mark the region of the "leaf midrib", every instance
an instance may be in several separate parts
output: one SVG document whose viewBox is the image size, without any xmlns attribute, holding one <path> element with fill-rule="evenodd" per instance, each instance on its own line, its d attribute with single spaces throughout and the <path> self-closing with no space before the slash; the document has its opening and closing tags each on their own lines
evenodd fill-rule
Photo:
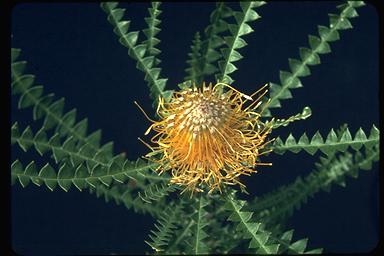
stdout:
<svg viewBox="0 0 384 256">
<path fill-rule="evenodd" d="M 293 73 L 292 74 L 290 82 L 289 82 L 285 85 L 280 85 L 283 87 L 275 95 L 274 97 L 270 98 L 271 99 L 268 105 L 272 105 L 273 101 L 279 100 L 281 94 L 289 88 L 293 82 L 295 78 L 298 78 L 298 74 L 300 69 L 304 69 L 302 68 L 307 65 L 307 63 L 313 56 L 318 50 L 323 41 L 326 42 L 331 33 L 338 30 L 336 28 L 339 23 L 340 23 L 341 19 L 345 18 L 345 15 L 342 14 L 349 8 L 352 8 L 347 1 L 348 7 L 343 10 L 338 17 L 337 23 L 334 27 L 330 28 L 324 40 L 320 37 L 321 42 L 311 53 L 306 59 L 302 61 L 300 67 Z"/>
<path fill-rule="evenodd" d="M 369 138 L 365 140 L 357 140 L 341 142 L 342 141 L 336 142 L 327 142 L 320 144 L 314 143 L 316 144 L 305 144 L 299 145 L 301 144 L 289 145 L 290 146 L 283 144 L 284 145 L 274 146 L 273 145 L 272 149 L 284 150 L 299 149 L 312 148 L 316 148 L 316 151 L 321 149 L 322 148 L 326 147 L 330 147 L 347 146 L 351 146 L 357 144 L 361 144 L 365 146 L 369 143 L 374 142 L 379 142 L 379 138 L 375 138 L 369 139 Z"/>
<path fill-rule="evenodd" d="M 33 101 L 35 106 L 38 105 L 43 109 L 46 114 L 54 118 L 59 124 L 59 126 L 64 126 L 70 133 L 72 135 L 78 139 L 79 140 L 89 144 L 93 149 L 98 150 L 99 148 L 95 146 L 87 140 L 88 139 L 82 136 L 81 136 L 77 133 L 75 131 L 72 127 L 70 127 L 64 122 L 63 122 L 61 118 L 53 112 L 51 112 L 49 108 L 45 105 L 43 104 L 39 104 L 40 101 L 26 90 L 25 91 L 23 87 L 23 94 L 27 94 L 32 101 Z M 12 69 L 12 73 L 15 78 L 16 79 L 12 82 L 15 83 L 20 83 L 20 78 L 24 75 L 18 76 Z"/>
<path fill-rule="evenodd" d="M 150 79 L 151 81 L 149 82 L 156 86 L 155 87 L 159 95 L 160 94 L 164 99 L 164 92 L 161 90 L 160 89 L 157 83 L 158 81 L 157 79 L 155 80 L 151 72 L 147 68 L 145 64 L 144 66 L 143 58 L 137 55 L 136 51 L 134 50 L 132 45 L 130 44 L 129 40 L 126 39 L 126 35 L 122 33 L 122 31 L 118 25 L 119 21 L 118 22 L 114 15 L 111 11 L 112 10 L 108 8 L 109 14 L 112 18 L 116 28 L 118 29 L 119 33 L 121 38 L 123 38 L 126 44 L 129 45 L 129 48 L 132 49 L 132 53 L 133 53 L 136 59 L 141 65 L 145 69 L 145 73 Z"/>
<path fill-rule="evenodd" d="M 272 251 L 269 251 L 268 248 L 261 243 L 256 235 L 257 234 L 252 233 L 252 230 L 249 229 L 249 226 L 248 226 L 246 221 L 245 221 L 240 213 L 240 208 L 238 208 L 233 199 L 229 197 L 230 198 L 228 198 L 231 204 L 232 208 L 233 208 L 240 219 L 242 224 L 245 226 L 248 232 L 255 240 L 258 244 L 260 249 L 261 248 L 262 249 L 264 253 L 268 254 L 272 254 Z"/>
<path fill-rule="evenodd" d="M 230 63 L 229 59 L 235 49 L 234 50 L 234 46 L 239 37 L 239 32 L 241 28 L 245 22 L 245 18 L 247 15 L 250 9 L 252 9 L 251 4 L 252 6 L 252 2 L 248 2 L 248 4 L 245 14 L 243 11 L 243 17 L 240 23 L 236 32 L 235 37 L 232 43 L 229 47 L 228 55 L 226 56 L 225 60 L 225 64 L 223 72 L 221 77 L 220 80 L 223 80 L 228 73 L 227 72 L 228 64 Z"/>
</svg>

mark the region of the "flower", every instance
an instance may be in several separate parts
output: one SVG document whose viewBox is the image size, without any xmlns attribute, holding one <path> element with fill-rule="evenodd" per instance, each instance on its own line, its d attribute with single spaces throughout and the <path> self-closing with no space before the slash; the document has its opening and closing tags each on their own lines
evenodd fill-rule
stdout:
<svg viewBox="0 0 384 256">
<path fill-rule="evenodd" d="M 144 157 L 159 164 L 157 170 L 160 174 L 170 170 L 172 175 L 171 183 L 182 185 L 194 191 L 201 191 L 206 184 L 211 192 L 217 188 L 221 193 L 221 184 L 233 185 L 238 183 L 242 188 L 246 187 L 237 179 L 242 174 L 248 175 L 257 172 L 254 167 L 260 165 L 271 165 L 271 163 L 259 163 L 259 156 L 270 151 L 263 149 L 268 142 L 266 138 L 272 129 L 259 120 L 261 111 L 255 111 L 261 104 L 260 99 L 267 93 L 266 85 L 250 96 L 243 94 L 231 86 L 223 83 L 218 83 L 214 86 L 203 83 L 202 88 L 189 88 L 174 93 L 167 103 L 164 98 L 160 97 L 157 113 L 161 120 L 155 121 L 150 119 L 153 123 L 144 134 L 146 135 L 152 130 L 157 133 L 150 140 L 157 146 L 151 146 L 143 141 L 152 151 Z M 260 93 L 256 101 L 251 98 Z M 229 88 L 223 93 L 223 87 Z M 252 102 L 246 107 L 244 105 L 248 102 Z"/>
</svg>

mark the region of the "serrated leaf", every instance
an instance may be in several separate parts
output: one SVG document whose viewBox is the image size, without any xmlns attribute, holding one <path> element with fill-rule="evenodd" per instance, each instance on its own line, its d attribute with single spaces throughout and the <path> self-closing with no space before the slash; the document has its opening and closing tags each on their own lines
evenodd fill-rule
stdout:
<svg viewBox="0 0 384 256">
<path fill-rule="evenodd" d="M 360 142 L 358 141 L 363 141 L 367 140 L 367 138 L 364 132 L 360 127 L 356 133 L 354 140 L 355 141 Z M 358 150 L 362 147 L 362 143 L 356 143 L 351 145 L 352 148 L 357 151 Z"/>
<path fill-rule="evenodd" d="M 136 45 L 138 37 L 138 33 L 140 32 L 137 31 L 133 31 L 135 32 L 129 32 L 128 34 L 124 35 L 124 39 L 128 41 L 129 45 L 128 47 L 132 47 Z M 139 54 L 140 58 L 141 57 L 143 56 Z"/>
<path fill-rule="evenodd" d="M 319 25 L 318 27 L 318 31 L 320 36 L 323 41 L 327 41 L 331 42 L 336 41 L 340 39 L 338 31 L 336 30 L 329 29 L 328 27 Z"/>
<path fill-rule="evenodd" d="M 295 146 L 297 144 L 295 138 L 291 135 L 293 134 L 289 134 L 285 143 L 288 146 Z M 294 148 L 290 149 L 292 152 L 296 153 L 300 151 L 300 148 L 298 148 L 292 147 Z"/>
<path fill-rule="evenodd" d="M 27 127 L 23 132 L 21 135 L 19 140 L 18 141 L 19 146 L 23 149 L 24 153 L 25 152 L 33 145 L 33 134 L 31 129 L 28 125 Z"/>
<path fill-rule="evenodd" d="M 16 61 L 19 57 L 21 52 L 21 49 L 13 48 L 11 48 L 11 62 L 12 62 Z"/>
<path fill-rule="evenodd" d="M 96 147 L 99 147 L 101 138 L 101 133 L 102 133 L 100 129 L 96 131 L 89 135 L 86 139 L 87 143 Z"/>
<path fill-rule="evenodd" d="M 58 174 L 58 183 L 61 188 L 65 191 L 68 192 L 72 184 L 72 180 L 71 180 L 75 175 L 75 168 L 65 163 L 60 168 Z"/>
<path fill-rule="evenodd" d="M 123 18 L 125 11 L 125 9 L 123 8 L 115 8 L 111 9 L 111 15 L 113 15 L 115 20 L 119 21 Z"/>
<path fill-rule="evenodd" d="M 85 179 L 88 175 L 87 169 L 82 165 L 79 165 L 76 169 L 75 174 L 75 178 L 73 179 L 73 183 L 79 191 L 82 191 L 83 187 L 84 189 L 86 185 L 86 183 Z"/>
<path fill-rule="evenodd" d="M 290 243 L 290 242 L 292 239 L 293 233 L 293 229 L 285 232 L 284 232 L 282 236 L 281 235 L 281 240 L 285 241 L 289 243 Z"/>
<path fill-rule="evenodd" d="M 319 132 L 318 130 L 314 135 L 311 140 L 311 143 L 309 144 L 314 145 L 320 145 L 324 143 L 323 139 L 320 133 Z"/>
<path fill-rule="evenodd" d="M 105 9 L 105 11 L 110 10 L 116 8 L 116 7 L 118 4 L 118 2 L 103 2 L 100 4 L 104 11 Z"/>
<path fill-rule="evenodd" d="M 294 74 L 299 77 L 306 76 L 310 75 L 310 71 L 308 67 L 305 64 L 298 60 L 289 58 L 289 65 L 292 72 Z"/>
<path fill-rule="evenodd" d="M 358 13 L 356 12 L 355 8 L 341 8 L 343 9 L 342 14 L 343 16 L 347 18 L 351 18 L 358 17 Z"/>
<path fill-rule="evenodd" d="M 48 164 L 46 164 L 40 171 L 38 176 L 43 179 L 46 186 L 52 191 L 54 190 L 57 184 L 57 177 L 55 172 L 53 168 Z"/>
<path fill-rule="evenodd" d="M 81 137 L 85 137 L 87 132 L 88 124 L 88 120 L 89 119 L 85 118 L 84 119 L 77 123 L 74 127 L 75 128 L 73 128 L 76 134 Z"/>
<path fill-rule="evenodd" d="M 135 52 L 135 53 L 139 58 L 143 58 L 144 54 L 145 56 L 146 49 L 146 45 L 142 44 L 139 44 L 132 48 Z M 138 63 L 140 63 L 139 61 Z"/>
<path fill-rule="evenodd" d="M 53 103 L 48 107 L 49 111 L 47 114 L 43 124 L 46 129 L 50 129 L 54 127 L 58 122 L 58 120 L 57 119 L 61 117 L 64 109 L 64 98 L 61 98 Z"/>
<path fill-rule="evenodd" d="M 329 16 L 329 21 L 331 30 L 332 29 L 336 29 L 341 30 L 348 29 L 352 28 L 352 26 L 348 19 L 344 17 L 340 17 L 339 15 L 333 14 L 328 14 Z"/>
<path fill-rule="evenodd" d="M 39 98 L 38 102 L 36 103 L 35 104 L 33 108 L 33 120 L 37 120 L 45 116 L 46 110 L 45 112 L 45 108 L 51 104 L 53 100 L 54 95 L 55 94 L 51 93 L 49 94 L 48 94 Z"/>
<path fill-rule="evenodd" d="M 37 151 L 40 155 L 42 155 L 49 150 L 48 141 L 47 136 L 44 130 L 45 130 L 44 127 L 37 132 L 34 138 L 34 144 Z"/>
<path fill-rule="evenodd" d="M 321 40 L 319 37 L 311 35 L 309 35 L 309 43 L 311 47 L 312 50 L 318 53 L 323 54 L 331 52 L 329 44 L 325 41 Z"/>
<path fill-rule="evenodd" d="M 307 245 L 307 243 L 308 239 L 302 239 L 298 241 L 297 241 L 294 243 L 290 245 L 290 249 L 291 249 L 298 253 L 302 253 L 304 252 Z"/>
<path fill-rule="evenodd" d="M 370 132 L 369 139 L 371 140 L 375 139 L 379 139 L 380 135 L 378 128 L 374 125 L 373 125 Z"/>
<path fill-rule="evenodd" d="M 352 137 L 348 128 L 346 128 L 343 133 L 340 139 L 340 141 L 341 143 L 344 142 L 348 142 L 352 141 Z M 345 152 L 348 147 L 349 146 L 345 144 L 340 144 L 339 148 L 338 149 L 343 152 Z"/>
<path fill-rule="evenodd" d="M 31 161 L 26 167 L 24 173 L 26 175 L 30 177 L 30 179 L 35 185 L 39 186 L 44 183 L 43 182 L 43 181 L 37 177 L 38 175 L 36 166 L 34 162 L 35 161 Z"/>
<path fill-rule="evenodd" d="M 317 65 L 321 63 L 318 54 L 309 49 L 304 47 L 300 47 L 299 50 L 300 56 L 302 61 L 306 63 L 308 65 Z"/>
<path fill-rule="evenodd" d="M 19 94 L 24 92 L 30 88 L 34 83 L 35 77 L 34 75 L 23 75 L 18 77 L 14 80 L 13 81 L 11 85 L 12 90 L 12 94 Z"/>
<path fill-rule="evenodd" d="M 64 142 L 62 146 L 62 147 L 64 150 L 72 152 L 76 150 L 76 141 L 73 136 L 71 136 L 67 138 Z"/>
<path fill-rule="evenodd" d="M 18 108 L 21 109 L 26 108 L 32 106 L 35 102 L 43 93 L 43 86 L 36 86 L 32 87 L 27 90 L 22 94 L 18 103 Z"/>
<path fill-rule="evenodd" d="M 19 133 L 18 123 L 16 122 L 12 125 L 11 130 L 11 145 L 12 145 L 18 141 L 16 140 L 12 140 L 12 138 L 16 138 L 20 137 L 20 131 Z"/>
<path fill-rule="evenodd" d="M 299 79 L 291 74 L 290 72 L 284 71 L 280 71 L 280 79 L 281 83 L 285 88 L 285 86 L 291 88 L 298 88 L 302 87 L 302 85 Z"/>
<path fill-rule="evenodd" d="M 76 119 L 76 115 L 77 111 L 76 108 L 75 108 L 65 114 L 62 118 L 62 122 L 57 126 L 56 131 L 57 132 L 61 135 L 59 136 L 64 136 L 67 134 L 68 134 L 70 128 L 72 128 L 75 123 Z"/>
</svg>

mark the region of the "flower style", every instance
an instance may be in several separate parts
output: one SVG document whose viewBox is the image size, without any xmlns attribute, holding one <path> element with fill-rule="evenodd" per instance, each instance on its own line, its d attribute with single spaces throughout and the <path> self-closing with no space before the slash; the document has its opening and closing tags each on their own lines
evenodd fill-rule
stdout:
<svg viewBox="0 0 384 256">
<path fill-rule="evenodd" d="M 200 88 L 195 87 L 175 92 L 169 101 L 165 102 L 164 98 L 160 97 L 157 111 L 160 121 L 154 121 L 145 133 L 146 136 L 152 129 L 157 133 L 150 140 L 157 146 L 151 146 L 143 141 L 152 151 L 144 157 L 159 164 L 157 170 L 160 174 L 168 170 L 172 173 L 171 183 L 182 185 L 193 191 L 201 191 L 206 184 L 211 192 L 217 188 L 221 192 L 221 184 L 233 185 L 238 183 L 242 188 L 246 187 L 237 179 L 242 174 L 249 175 L 258 171 L 253 168 L 259 165 L 271 165 L 271 163 L 259 163 L 259 156 L 270 151 L 265 150 L 265 145 L 271 141 L 266 141 L 266 137 L 271 132 L 271 127 L 264 124 L 259 120 L 261 111 L 255 111 L 262 105 L 260 100 L 267 92 L 266 85 L 250 96 L 243 94 L 231 86 L 223 83 L 205 85 Z M 260 93 L 255 101 L 251 98 Z M 244 108 L 246 102 L 251 102 L 248 106 Z M 223 87 L 229 88 L 223 93 Z"/>
</svg>

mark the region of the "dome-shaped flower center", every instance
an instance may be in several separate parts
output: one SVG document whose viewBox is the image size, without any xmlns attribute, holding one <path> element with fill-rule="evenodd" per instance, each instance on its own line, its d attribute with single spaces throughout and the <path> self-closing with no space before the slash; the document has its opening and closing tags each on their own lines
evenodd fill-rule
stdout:
<svg viewBox="0 0 384 256">
<path fill-rule="evenodd" d="M 218 128 L 225 120 L 228 112 L 228 107 L 226 104 L 222 103 L 216 98 L 209 97 L 204 95 L 196 95 L 197 97 L 191 98 L 194 99 L 184 105 L 185 109 L 182 116 L 181 120 L 187 125 L 188 130 L 192 132 L 192 138 L 194 139 L 204 131 L 208 130 L 210 133 L 214 133 Z M 179 126 L 183 128 L 183 126 Z"/>
</svg>

